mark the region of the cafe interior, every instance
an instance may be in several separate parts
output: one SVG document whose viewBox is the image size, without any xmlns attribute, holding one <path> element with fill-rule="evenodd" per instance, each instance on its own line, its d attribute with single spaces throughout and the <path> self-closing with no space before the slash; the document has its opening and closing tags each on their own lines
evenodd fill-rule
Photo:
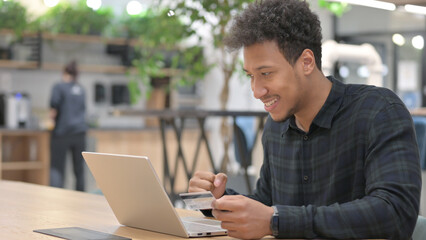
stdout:
<svg viewBox="0 0 426 240">
<path fill-rule="evenodd" d="M 68 62 L 75 61 L 79 70 L 78 81 L 86 91 L 85 121 L 88 127 L 86 138 L 86 151 L 129 155 L 148 156 L 175 207 L 185 207 L 176 194 L 188 191 L 188 181 L 195 171 L 202 170 L 228 173 L 229 186 L 245 194 L 253 193 L 263 159 L 261 140 L 263 125 L 268 115 L 262 103 L 253 97 L 249 79 L 242 70 L 242 52 L 228 53 L 220 41 L 230 19 L 238 13 L 238 9 L 230 9 L 221 1 L 207 8 L 199 0 L 0 0 L 0 180 L 25 182 L 48 186 L 50 181 L 50 135 L 54 127 L 49 104 L 53 86 L 61 80 L 63 68 Z M 365 84 L 388 88 L 399 96 L 413 117 L 420 157 L 423 178 L 426 179 L 426 66 L 426 0 L 306 0 L 320 19 L 323 37 L 322 54 L 322 70 L 325 75 L 333 75 L 344 83 Z M 65 162 L 64 189 L 74 189 L 75 179 L 71 153 L 67 151 Z M 92 174 L 85 164 L 85 192 L 102 194 Z M 419 215 L 426 215 L 426 197 L 423 189 Z M 238 1 L 242 8 L 252 1 Z"/>
</svg>

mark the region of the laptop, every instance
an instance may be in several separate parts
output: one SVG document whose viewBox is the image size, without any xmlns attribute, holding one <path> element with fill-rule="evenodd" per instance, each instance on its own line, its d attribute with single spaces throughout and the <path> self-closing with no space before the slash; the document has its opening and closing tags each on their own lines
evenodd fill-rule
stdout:
<svg viewBox="0 0 426 240">
<path fill-rule="evenodd" d="M 221 228 L 220 221 L 198 217 L 192 217 L 180 218 L 170 200 L 148 158 L 144 156 L 137 156 L 87 152 L 83 152 L 82 154 L 99 187 L 106 198 L 113 212 L 120 224 L 127 226 L 188 238 L 193 237 L 227 235 L 227 230 Z"/>
</svg>

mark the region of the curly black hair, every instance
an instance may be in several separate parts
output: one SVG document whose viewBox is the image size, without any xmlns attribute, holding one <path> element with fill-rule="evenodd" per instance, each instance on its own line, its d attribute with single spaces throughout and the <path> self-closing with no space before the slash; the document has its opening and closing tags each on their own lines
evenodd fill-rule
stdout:
<svg viewBox="0 0 426 240">
<path fill-rule="evenodd" d="M 294 0 L 258 0 L 254 3 L 249 5 L 242 13 L 235 17 L 228 34 L 224 40 L 225 46 L 232 51 L 240 49 L 241 47 L 248 46 L 266 41 L 276 41 L 281 52 L 288 62 L 293 66 L 301 54 L 305 49 L 309 49 L 313 51 L 317 67 L 321 70 L 321 44 L 322 38 L 320 22 L 317 15 L 311 11 L 306 1 Z"/>
</svg>

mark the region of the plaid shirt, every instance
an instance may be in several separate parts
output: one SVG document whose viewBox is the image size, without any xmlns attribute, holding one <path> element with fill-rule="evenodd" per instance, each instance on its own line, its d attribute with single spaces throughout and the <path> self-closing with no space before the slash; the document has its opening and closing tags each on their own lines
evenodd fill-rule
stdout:
<svg viewBox="0 0 426 240">
<path fill-rule="evenodd" d="M 250 197 L 270 206 L 275 205 L 279 212 L 279 237 L 288 238 L 310 238 L 321 237 L 342 239 L 346 238 L 377 238 L 410 239 L 417 219 L 421 187 L 421 179 L 418 150 L 411 116 L 404 105 L 394 93 L 387 89 L 363 85 L 346 85 L 329 76 L 333 84 L 331 91 L 325 103 L 313 121 L 307 134 L 296 127 L 294 116 L 284 122 L 275 122 L 269 117 L 266 123 L 262 140 L 264 151 L 264 161 L 254 195 Z M 229 189 L 226 194 L 234 194 Z"/>
</svg>

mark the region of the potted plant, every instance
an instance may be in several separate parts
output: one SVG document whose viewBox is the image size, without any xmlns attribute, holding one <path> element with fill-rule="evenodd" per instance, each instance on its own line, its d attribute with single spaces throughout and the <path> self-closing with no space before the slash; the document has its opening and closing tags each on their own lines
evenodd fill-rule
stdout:
<svg viewBox="0 0 426 240">
<path fill-rule="evenodd" d="M 16 36 L 21 36 L 24 30 L 26 30 L 28 24 L 27 17 L 27 12 L 25 8 L 19 2 L 13 1 L 0 1 L 0 29 L 9 29 L 13 30 Z"/>
<path fill-rule="evenodd" d="M 13 32 L 3 32 L 3 33 L 0 39 L 0 59 L 9 59 L 12 57 L 11 46 L 14 40 L 21 38 L 23 33 L 27 28 L 28 25 L 26 9 L 19 2 L 11 1 L 0 1 L 0 29 L 10 30 Z"/>
<path fill-rule="evenodd" d="M 134 52 L 132 63 L 134 70 L 129 72 L 129 86 L 131 101 L 136 102 L 143 94 L 146 98 L 150 99 L 153 92 L 166 92 L 179 86 L 186 86 L 191 85 L 202 79 L 211 66 L 206 65 L 204 60 L 203 49 L 197 43 L 189 45 L 183 42 L 195 33 L 182 23 L 180 19 L 167 9 L 156 9 L 154 8 L 141 15 L 133 16 L 129 16 L 121 21 L 121 24 L 126 31 L 127 38 L 137 38 L 137 43 L 133 44 Z M 142 84 L 144 91 L 141 91 L 140 83 Z"/>
<path fill-rule="evenodd" d="M 106 28 L 111 22 L 114 16 L 111 8 L 101 8 L 95 11 L 91 8 L 87 7 L 84 0 L 80 0 L 75 4 L 70 4 L 69 2 L 63 1 L 50 9 L 37 20 L 42 31 L 53 33 L 79 34 L 86 35 L 101 35 Z"/>
</svg>

